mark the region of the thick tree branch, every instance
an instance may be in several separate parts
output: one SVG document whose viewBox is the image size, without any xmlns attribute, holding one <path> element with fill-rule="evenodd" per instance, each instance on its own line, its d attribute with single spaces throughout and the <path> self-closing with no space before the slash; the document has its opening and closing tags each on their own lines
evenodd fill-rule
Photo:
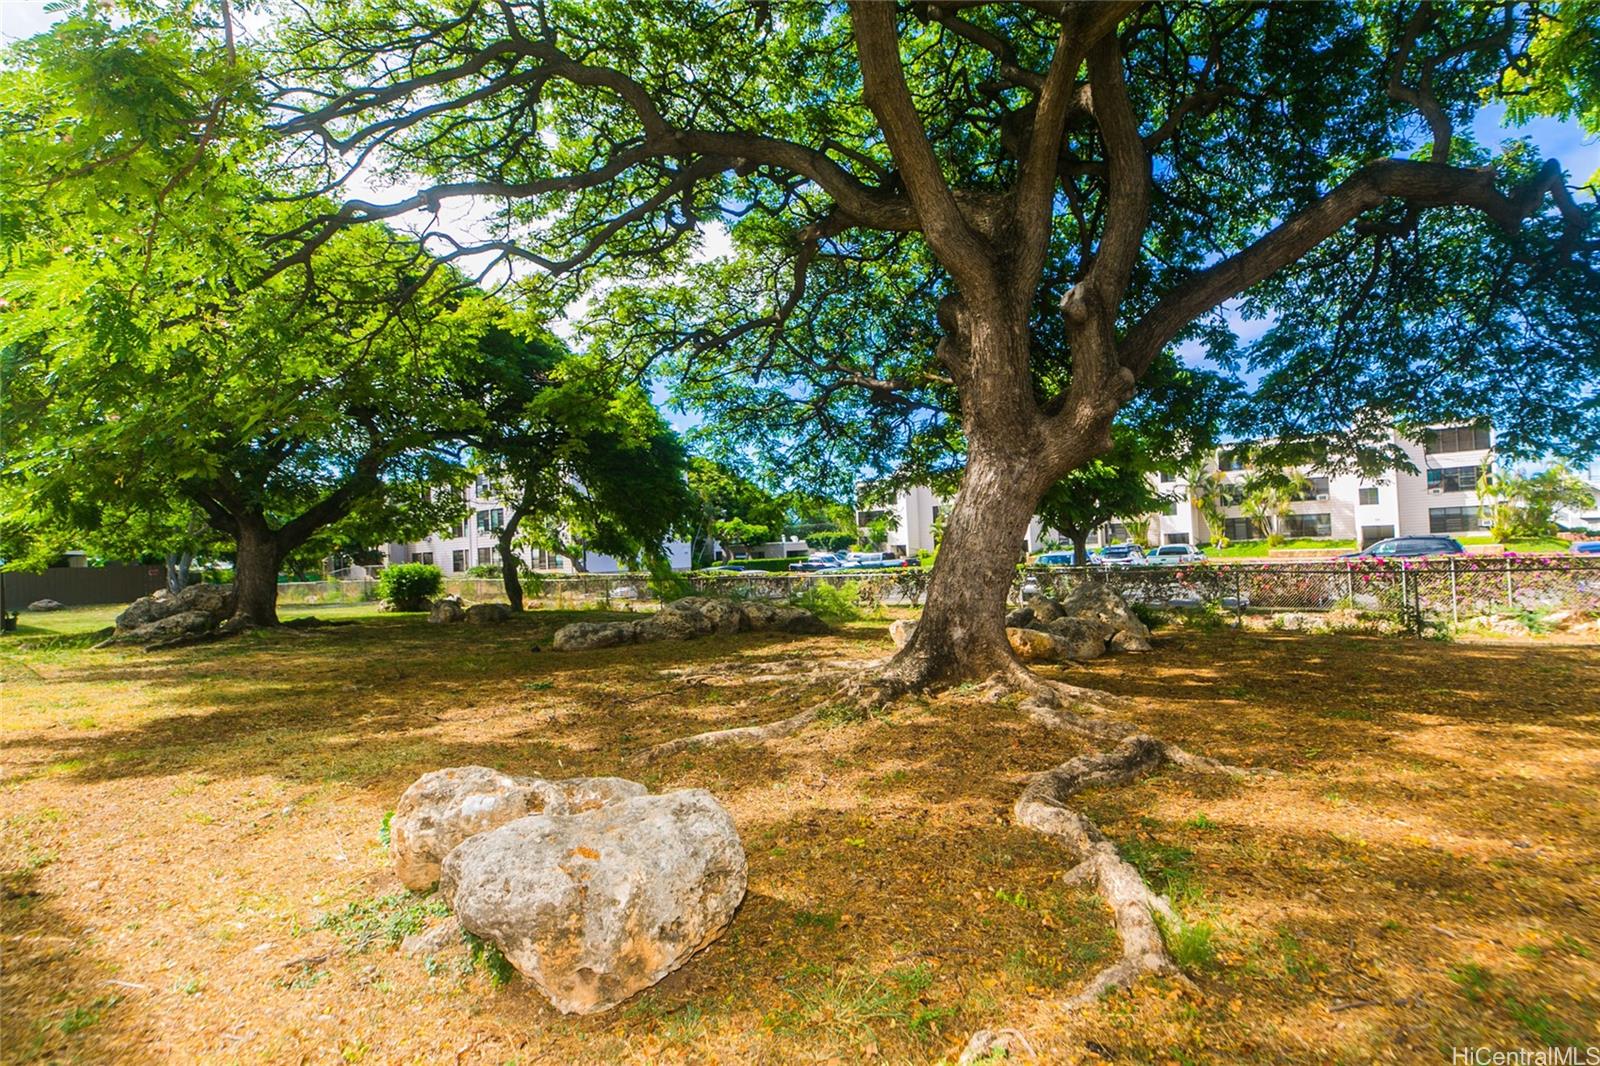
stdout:
<svg viewBox="0 0 1600 1066">
<path fill-rule="evenodd" d="M 1492 170 L 1399 160 L 1386 160 L 1363 167 L 1310 207 L 1294 215 L 1243 250 L 1198 272 L 1162 298 L 1127 334 L 1120 348 L 1119 361 L 1135 375 L 1142 375 L 1169 341 L 1190 322 L 1298 259 L 1366 211 L 1396 197 L 1415 207 L 1461 206 L 1480 210 L 1510 234 L 1526 219 L 1537 212 L 1546 194 L 1551 194 L 1570 232 L 1581 232 L 1588 226 L 1588 217 L 1567 192 L 1559 165 L 1549 160 L 1532 180 L 1509 195 L 1496 189 Z"/>
<path fill-rule="evenodd" d="M 887 143 L 899 167 L 922 230 L 934 252 L 962 290 L 974 296 L 997 297 L 993 257 L 985 241 L 968 224 L 945 177 L 908 88 L 900 56 L 895 4 L 855 0 L 850 8 L 867 104 L 878 120 Z"/>
</svg>

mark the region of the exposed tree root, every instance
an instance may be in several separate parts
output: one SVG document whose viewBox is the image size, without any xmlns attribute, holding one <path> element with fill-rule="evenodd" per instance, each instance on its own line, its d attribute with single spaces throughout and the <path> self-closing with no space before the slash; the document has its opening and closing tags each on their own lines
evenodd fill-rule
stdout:
<svg viewBox="0 0 1600 1066">
<path fill-rule="evenodd" d="M 676 668 L 659 671 L 661 676 L 676 678 L 686 683 L 720 687 L 778 681 L 803 684 L 843 675 L 847 678 L 881 666 L 883 661 L 792 659 L 785 660 L 750 662 L 732 660 L 694 667 Z"/>
<path fill-rule="evenodd" d="M 659 744 L 631 756 L 629 761 L 636 763 L 651 761 L 682 752 L 726 744 L 754 746 L 785 737 L 800 731 L 816 719 L 830 703 L 820 703 L 787 718 L 770 723 L 725 729 L 690 735 Z"/>
<path fill-rule="evenodd" d="M 630 763 L 648 762 L 682 752 L 726 744 L 754 746 L 792 735 L 806 727 L 827 708 L 842 703 L 859 703 L 863 701 L 862 684 L 858 675 L 883 665 L 881 660 L 782 660 L 775 662 L 726 662 L 706 668 L 663 670 L 662 675 L 679 678 L 684 684 L 718 687 L 776 681 L 802 685 L 844 673 L 846 677 L 837 684 L 833 698 L 819 702 L 787 718 L 764 724 L 716 730 L 682 737 L 653 746 L 630 757 Z"/>
</svg>

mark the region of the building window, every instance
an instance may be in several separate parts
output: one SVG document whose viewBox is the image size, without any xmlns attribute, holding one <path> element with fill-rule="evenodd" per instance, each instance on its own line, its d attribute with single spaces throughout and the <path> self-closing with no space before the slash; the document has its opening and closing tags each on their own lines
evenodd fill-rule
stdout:
<svg viewBox="0 0 1600 1066">
<path fill-rule="evenodd" d="M 451 571 L 457 573 L 467 570 L 467 553 L 465 549 L 456 549 L 452 551 L 451 562 Z"/>
<path fill-rule="evenodd" d="M 1329 479 L 1324 476 L 1307 477 L 1307 487 L 1292 498 L 1298 501 L 1304 501 L 1327 497 L 1329 493 Z"/>
<path fill-rule="evenodd" d="M 476 516 L 477 530 L 482 531 L 498 531 L 504 526 L 504 512 L 500 507 L 478 511 Z"/>
<path fill-rule="evenodd" d="M 477 550 L 477 565 L 482 566 L 496 565 L 498 561 L 498 549 L 493 547 L 479 547 Z"/>
<path fill-rule="evenodd" d="M 1158 479 L 1161 484 L 1171 484 L 1175 479 L 1174 474 L 1169 471 L 1158 471 Z"/>
<path fill-rule="evenodd" d="M 489 479 L 485 476 L 481 475 L 476 478 L 474 486 L 474 493 L 479 499 L 487 498 L 489 493 Z"/>
<path fill-rule="evenodd" d="M 1365 506 L 1374 506 L 1379 504 L 1379 488 L 1375 487 L 1361 487 L 1359 490 L 1359 504 Z"/>
<path fill-rule="evenodd" d="M 1430 533 L 1447 533 L 1473 531 L 1484 527 L 1486 524 L 1479 507 L 1446 507 L 1429 509 Z"/>
<path fill-rule="evenodd" d="M 1174 500 L 1168 502 L 1165 508 L 1161 513 L 1167 516 L 1176 516 L 1178 513 L 1178 502 Z"/>
<path fill-rule="evenodd" d="M 1224 534 L 1230 540 L 1236 541 L 1260 539 L 1261 535 L 1260 530 L 1251 519 L 1240 517 L 1230 517 L 1224 519 Z"/>
<path fill-rule="evenodd" d="M 1219 453 L 1218 460 L 1219 469 L 1223 471 L 1237 471 L 1245 468 L 1242 452 L 1233 450 L 1224 450 Z"/>
<path fill-rule="evenodd" d="M 1458 467 L 1430 469 L 1426 472 L 1427 486 L 1430 491 L 1455 492 L 1460 491 L 1475 491 L 1481 472 L 1479 465 Z"/>
<path fill-rule="evenodd" d="M 1168 533 L 1164 535 L 1164 543 L 1169 544 L 1189 544 L 1189 533 Z"/>
<path fill-rule="evenodd" d="M 1326 537 L 1331 535 L 1331 513 L 1310 513 L 1308 514 L 1291 514 L 1285 517 L 1284 522 L 1285 532 L 1289 535 L 1300 537 Z"/>
<path fill-rule="evenodd" d="M 412 552 L 412 562 L 422 564 L 432 565 L 434 561 L 434 553 L 430 551 L 426 552 Z"/>
<path fill-rule="evenodd" d="M 1490 448 L 1490 432 L 1487 427 L 1468 425 L 1427 430 L 1424 437 L 1424 453 L 1429 454 L 1470 451 Z"/>
<path fill-rule="evenodd" d="M 1364 548 L 1378 541 L 1395 537 L 1395 527 L 1391 525 L 1378 525 L 1374 526 L 1361 526 L 1360 546 Z"/>
</svg>

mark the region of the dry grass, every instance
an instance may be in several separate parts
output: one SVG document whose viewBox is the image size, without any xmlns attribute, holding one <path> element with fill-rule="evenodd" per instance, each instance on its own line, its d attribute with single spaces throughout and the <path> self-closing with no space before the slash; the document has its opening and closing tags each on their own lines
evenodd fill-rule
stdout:
<svg viewBox="0 0 1600 1066">
<path fill-rule="evenodd" d="M 516 980 L 502 989 L 461 951 L 426 962 L 391 952 L 388 940 L 427 906 L 402 894 L 376 834 L 399 792 L 424 770 L 471 762 L 549 776 L 627 772 L 625 754 L 690 731 L 781 718 L 813 695 L 788 685 L 687 686 L 657 672 L 686 661 L 884 654 L 884 622 L 856 623 L 822 639 L 764 635 L 566 655 L 531 650 L 573 614 L 539 613 L 502 628 L 431 627 L 416 617 L 321 609 L 362 619 L 358 626 L 267 634 L 164 654 L 83 650 L 90 638 L 28 635 L 4 648 L 3 1055 L 7 1061 L 924 1062 L 953 1056 L 974 1027 L 1018 1026 L 1047 1062 L 1434 1062 L 1453 1045 L 1600 1044 L 1600 664 L 1593 646 L 1489 643 L 1447 645 L 1375 638 L 1163 631 L 1153 654 L 1106 659 L 1073 672 L 1073 679 L 1139 698 L 1141 724 L 1193 750 L 1285 772 L 1247 784 L 1166 772 L 1125 790 L 1086 795 L 1087 810 L 1194 924 L 1174 948 L 1195 984 L 1152 980 L 1074 1017 L 1059 1008 L 1115 945 L 1095 895 L 1059 884 L 1063 858 L 1043 839 L 1008 824 L 1024 775 L 1077 753 L 1079 744 L 961 694 L 899 705 L 865 722 L 843 717 L 759 750 L 712 750 L 675 756 L 641 773 L 654 788 L 705 786 L 731 809 L 750 853 L 751 892 L 728 935 L 660 986 L 604 1018 L 564 1019 Z M 85 633 L 105 621 L 87 611 L 40 617 L 52 631 Z"/>
</svg>

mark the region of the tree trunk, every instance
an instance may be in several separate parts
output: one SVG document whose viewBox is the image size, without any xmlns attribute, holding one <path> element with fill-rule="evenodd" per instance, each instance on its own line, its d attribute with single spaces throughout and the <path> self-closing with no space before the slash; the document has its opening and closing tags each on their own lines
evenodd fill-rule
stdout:
<svg viewBox="0 0 1600 1066">
<path fill-rule="evenodd" d="M 191 569 L 194 559 L 193 552 L 184 551 L 182 552 L 169 552 L 166 556 L 166 572 L 168 591 L 174 594 L 182 591 L 189 583 Z"/>
<path fill-rule="evenodd" d="M 1082 530 L 1071 530 L 1069 534 L 1072 540 L 1074 551 L 1073 566 L 1088 566 L 1088 542 L 1089 532 L 1086 528 Z"/>
<path fill-rule="evenodd" d="M 884 681 L 892 688 L 911 689 L 939 683 L 983 676 L 1019 666 L 1005 633 L 1006 602 L 1024 549 L 1027 527 L 1042 494 L 1031 457 L 973 447 L 955 504 L 949 516 L 929 587 L 925 608 L 910 641 L 886 668 Z"/>
<path fill-rule="evenodd" d="M 237 600 L 233 618 L 235 622 L 263 626 L 277 626 L 276 601 L 278 590 L 277 578 L 283 552 L 277 533 L 268 528 L 264 521 L 239 523 L 235 561 L 234 584 Z"/>
<path fill-rule="evenodd" d="M 514 526 L 508 524 L 502 530 L 497 542 L 501 560 L 502 582 L 510 606 L 513 611 L 520 612 L 524 609 L 524 596 L 519 574 L 519 561 L 513 546 Z"/>
</svg>

